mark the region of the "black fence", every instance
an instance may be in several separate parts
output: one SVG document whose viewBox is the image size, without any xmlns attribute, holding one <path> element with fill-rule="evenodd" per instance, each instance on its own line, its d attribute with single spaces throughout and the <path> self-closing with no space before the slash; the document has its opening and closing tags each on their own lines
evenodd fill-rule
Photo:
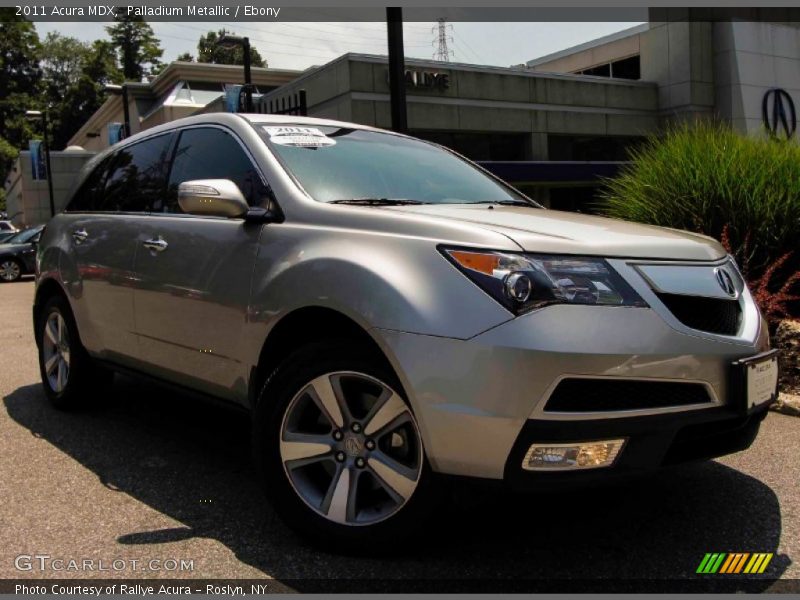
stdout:
<svg viewBox="0 0 800 600">
<path fill-rule="evenodd" d="M 302 116 L 307 116 L 307 109 L 306 90 L 302 89 L 297 92 L 281 97 L 267 98 L 261 98 L 255 104 L 255 112 L 262 114 L 272 114 Z"/>
</svg>

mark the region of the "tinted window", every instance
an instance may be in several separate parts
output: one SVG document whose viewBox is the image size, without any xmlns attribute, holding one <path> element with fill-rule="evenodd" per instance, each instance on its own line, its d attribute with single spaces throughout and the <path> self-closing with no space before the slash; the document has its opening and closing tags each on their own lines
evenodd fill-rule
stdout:
<svg viewBox="0 0 800 600">
<path fill-rule="evenodd" d="M 165 163 L 172 135 L 166 134 L 124 147 L 114 154 L 105 183 L 104 196 L 100 211 L 145 212 L 160 201 L 165 189 Z"/>
<path fill-rule="evenodd" d="M 89 174 L 80 188 L 75 194 L 67 207 L 66 211 L 97 211 L 103 196 L 103 188 L 108 167 L 111 160 L 111 156 L 107 156 Z"/>
<path fill-rule="evenodd" d="M 240 144 L 231 134 L 216 128 L 195 128 L 185 130 L 181 133 L 174 156 L 169 181 L 169 191 L 165 205 L 154 205 L 153 211 L 172 212 L 181 212 L 177 202 L 177 187 L 182 182 L 200 179 L 229 179 L 236 183 L 251 206 L 260 205 L 268 197 L 269 193 L 254 165 Z"/>
<path fill-rule="evenodd" d="M 311 128 L 298 126 L 297 130 L 312 131 L 312 142 L 306 143 L 301 136 L 281 136 L 280 131 L 294 128 L 265 126 L 261 130 L 270 147 L 313 198 L 325 202 L 350 199 L 373 198 L 403 199 L 429 203 L 470 203 L 494 201 L 522 201 L 521 196 L 489 177 L 469 163 L 447 151 L 426 142 L 385 133 L 322 126 Z"/>
</svg>

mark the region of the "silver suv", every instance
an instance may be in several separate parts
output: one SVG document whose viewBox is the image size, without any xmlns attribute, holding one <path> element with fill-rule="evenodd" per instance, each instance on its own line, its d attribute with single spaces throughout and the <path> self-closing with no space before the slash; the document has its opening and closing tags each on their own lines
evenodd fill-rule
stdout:
<svg viewBox="0 0 800 600">
<path fill-rule="evenodd" d="M 398 134 L 349 123 L 288 116 L 211 114 L 176 121 L 138 134 L 95 157 L 82 173 L 67 209 L 48 224 L 38 248 L 34 322 L 44 392 L 59 409 L 86 402 L 117 371 L 137 372 L 248 408 L 253 416 L 254 455 L 270 499 L 284 520 L 311 539 L 344 548 L 394 546 L 419 528 L 440 500 L 447 475 L 502 481 L 512 489 L 536 489 L 612 478 L 686 460 L 720 455 L 749 447 L 776 392 L 777 366 L 765 324 L 735 264 L 716 241 L 696 234 L 544 209 L 511 187 L 446 148 Z"/>
</svg>

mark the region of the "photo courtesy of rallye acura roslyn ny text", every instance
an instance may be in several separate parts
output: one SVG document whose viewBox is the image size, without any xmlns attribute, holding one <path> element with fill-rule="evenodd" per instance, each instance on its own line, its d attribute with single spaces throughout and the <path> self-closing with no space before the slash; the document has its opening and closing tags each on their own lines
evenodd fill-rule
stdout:
<svg viewBox="0 0 800 600">
<path fill-rule="evenodd" d="M 416 534 L 443 498 L 447 475 L 501 481 L 513 490 L 534 490 L 612 479 L 691 459 L 714 457 L 749 447 L 776 393 L 777 360 L 769 348 L 767 327 L 735 263 L 715 240 L 696 234 L 546 209 L 446 148 L 398 134 L 349 123 L 292 116 L 208 114 L 175 121 L 134 136 L 97 155 L 82 171 L 66 211 L 49 221 L 38 246 L 33 318 L 44 391 L 54 405 L 67 410 L 96 395 L 117 370 L 137 372 L 245 407 L 252 412 L 254 456 L 267 494 L 282 519 L 307 537 L 340 550 L 393 545 Z"/>
</svg>

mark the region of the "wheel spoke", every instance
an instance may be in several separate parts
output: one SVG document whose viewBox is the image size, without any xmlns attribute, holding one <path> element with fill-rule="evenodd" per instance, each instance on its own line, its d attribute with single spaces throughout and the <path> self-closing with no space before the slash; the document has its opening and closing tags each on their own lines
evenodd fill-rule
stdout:
<svg viewBox="0 0 800 600">
<path fill-rule="evenodd" d="M 323 412 L 330 422 L 336 427 L 340 428 L 344 426 L 344 418 L 342 409 L 342 405 L 339 400 L 332 384 L 329 375 L 323 375 L 313 380 L 309 385 L 313 390 L 313 394 Z"/>
<path fill-rule="evenodd" d="M 403 466 L 382 453 L 378 452 L 372 455 L 368 460 L 368 464 L 379 480 L 390 493 L 394 493 L 393 495 L 398 496 L 404 500 L 410 497 L 416 487 L 415 471 Z"/>
<path fill-rule="evenodd" d="M 341 468 L 331 483 L 331 489 L 329 489 L 330 499 L 326 512 L 327 516 L 334 521 L 342 523 L 347 522 L 351 499 L 350 471 L 346 468 Z M 326 496 L 324 502 L 329 501 Z"/>
<path fill-rule="evenodd" d="M 327 437 L 315 435 L 299 434 L 291 433 L 293 434 L 286 434 L 287 439 L 282 439 L 280 443 L 280 453 L 283 461 L 288 462 L 300 459 L 316 457 L 331 452 L 331 446 L 327 441 Z"/>
<path fill-rule="evenodd" d="M 365 435 L 373 435 L 404 413 L 408 411 L 408 408 L 404 401 L 395 393 L 388 391 L 384 395 L 383 401 L 379 401 L 365 419 Z"/>
<path fill-rule="evenodd" d="M 61 355 L 62 357 L 67 366 L 69 367 L 70 363 L 70 353 L 69 349 L 67 349 L 63 351 L 62 350 Z"/>
<path fill-rule="evenodd" d="M 55 352 L 45 363 L 45 371 L 47 375 L 52 375 L 54 368 L 58 365 L 59 361 L 59 355 Z"/>
<path fill-rule="evenodd" d="M 58 327 L 58 340 L 60 344 L 64 344 L 66 341 L 65 336 L 66 336 L 63 318 L 59 315 L 57 319 Z"/>
<path fill-rule="evenodd" d="M 58 335 L 52 320 L 48 320 L 45 328 L 47 336 L 53 345 L 58 346 Z"/>
<path fill-rule="evenodd" d="M 56 386 L 56 391 L 59 392 L 63 390 L 65 385 L 66 375 L 66 366 L 62 360 L 58 360 L 58 370 Z"/>
</svg>

